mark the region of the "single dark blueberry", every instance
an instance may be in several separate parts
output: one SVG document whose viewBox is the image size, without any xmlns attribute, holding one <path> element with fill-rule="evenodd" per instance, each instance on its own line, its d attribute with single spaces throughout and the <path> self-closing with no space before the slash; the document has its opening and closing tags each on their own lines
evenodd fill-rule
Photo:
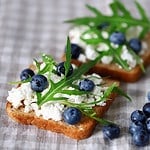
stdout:
<svg viewBox="0 0 150 150">
<path fill-rule="evenodd" d="M 80 81 L 79 84 L 79 89 L 85 91 L 92 91 L 94 89 L 95 85 L 93 81 L 88 79 L 84 79 Z"/>
<path fill-rule="evenodd" d="M 144 146 L 148 144 L 149 142 L 149 135 L 147 131 L 145 130 L 140 130 L 134 133 L 132 138 L 133 142 L 133 144 L 135 144 L 137 146 Z"/>
<path fill-rule="evenodd" d="M 129 133 L 133 134 L 132 135 L 136 132 L 140 130 L 146 130 L 146 126 L 145 123 L 139 122 L 140 121 L 136 122 L 131 122 L 131 123 L 129 127 Z"/>
<path fill-rule="evenodd" d="M 69 124 L 73 125 L 78 123 L 81 119 L 82 114 L 80 110 L 76 108 L 72 107 L 67 108 L 64 112 L 63 115 L 63 117 L 64 121 L 68 123 Z"/>
<path fill-rule="evenodd" d="M 150 101 L 150 90 L 147 94 L 148 101 Z"/>
<path fill-rule="evenodd" d="M 129 41 L 129 46 L 134 52 L 139 53 L 141 51 L 142 47 L 141 41 L 138 39 L 134 38 Z"/>
<path fill-rule="evenodd" d="M 56 69 L 57 75 L 61 76 L 61 74 L 64 74 L 65 76 L 65 69 L 64 62 L 59 63 L 56 67 Z M 70 67 L 70 68 L 68 72 L 67 77 L 71 75 L 72 75 L 73 71 L 73 68 L 71 64 Z"/>
<path fill-rule="evenodd" d="M 132 112 L 131 115 L 131 120 L 134 122 L 140 122 L 138 121 L 142 122 L 145 122 L 146 121 L 146 117 L 144 113 L 142 113 L 144 112 L 140 110 L 136 110 Z"/>
<path fill-rule="evenodd" d="M 113 32 L 110 36 L 109 38 L 110 42 L 111 42 L 115 44 L 121 45 L 125 43 L 126 41 L 125 35 L 121 32 Z"/>
<path fill-rule="evenodd" d="M 32 78 L 31 83 L 31 88 L 32 90 L 37 92 L 41 92 L 48 87 L 49 84 L 46 77 L 42 75 L 38 74 L 36 76 L 35 74 Z"/>
<path fill-rule="evenodd" d="M 71 56 L 73 59 L 77 59 L 81 53 L 82 52 L 82 48 L 78 45 L 77 44 L 71 43 L 71 55 L 73 56 Z"/>
<path fill-rule="evenodd" d="M 31 69 L 27 68 L 28 69 L 25 69 L 21 72 L 20 77 L 21 81 L 26 80 L 34 75 L 34 73 Z"/>
<path fill-rule="evenodd" d="M 114 124 L 110 124 L 108 125 L 107 125 L 102 128 L 102 133 L 103 131 L 104 138 L 108 139 L 112 139 L 111 140 L 115 138 L 118 138 L 120 134 L 120 129 L 118 125 Z"/>
<path fill-rule="evenodd" d="M 109 24 L 108 22 L 104 22 L 100 24 L 96 27 L 101 30 L 106 28 L 110 25 Z"/>
<path fill-rule="evenodd" d="M 148 103 L 147 103 L 143 106 L 143 110 L 144 114 L 148 117 L 150 117 L 150 102 Z"/>
<path fill-rule="evenodd" d="M 150 118 L 147 118 L 146 123 L 146 127 L 148 132 L 150 133 Z"/>
</svg>

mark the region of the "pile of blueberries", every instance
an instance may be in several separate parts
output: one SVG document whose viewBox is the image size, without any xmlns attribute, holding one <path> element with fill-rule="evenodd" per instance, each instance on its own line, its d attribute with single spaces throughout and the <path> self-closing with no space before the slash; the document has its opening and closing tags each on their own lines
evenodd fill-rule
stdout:
<svg viewBox="0 0 150 150">
<path fill-rule="evenodd" d="M 144 146 L 149 144 L 150 134 L 150 102 L 147 102 L 143 107 L 142 110 L 136 110 L 132 112 L 130 118 L 131 118 L 131 122 L 129 126 L 129 133 L 131 134 L 132 138 L 132 143 L 137 146 Z M 108 124 L 110 125 L 103 126 L 102 130 L 105 139 L 109 139 L 111 140 L 120 136 L 120 129 L 118 125 L 114 124 Z M 147 99 L 150 101 L 150 90 L 147 95 Z"/>
<path fill-rule="evenodd" d="M 148 144 L 149 144 L 150 130 L 150 103 L 149 101 L 143 106 L 142 110 L 136 110 L 131 113 L 131 122 L 129 128 L 129 132 L 132 136 L 132 140 L 133 144 L 137 145 L 138 146 L 144 146 Z M 150 95 L 150 92 L 148 92 L 147 97 L 150 102 Z"/>
</svg>

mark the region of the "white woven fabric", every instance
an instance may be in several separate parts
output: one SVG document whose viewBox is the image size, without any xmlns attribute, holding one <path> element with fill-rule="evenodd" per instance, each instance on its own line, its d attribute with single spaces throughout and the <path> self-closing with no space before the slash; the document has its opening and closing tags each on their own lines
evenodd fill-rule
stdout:
<svg viewBox="0 0 150 150">
<path fill-rule="evenodd" d="M 122 87 L 128 94 L 132 96 L 133 100 L 132 102 L 127 102 L 123 97 L 118 97 L 104 117 L 110 119 L 120 125 L 121 129 L 121 137 L 111 141 L 104 141 L 100 126 L 98 125 L 92 136 L 87 139 L 79 141 L 73 140 L 62 135 L 38 129 L 33 126 L 27 126 L 16 123 L 9 119 L 5 111 L 7 92 L 12 86 L 7 83 L 10 81 L 16 81 L 19 77 L 20 71 L 28 66 L 32 62 L 32 58 L 37 58 L 42 52 L 53 55 L 59 62 L 64 50 L 66 39 L 70 25 L 63 23 L 64 20 L 85 15 L 89 13 L 85 7 L 85 4 L 90 4 L 100 9 L 105 13 L 111 13 L 107 5 L 112 0 L 107 0 L 103 1 L 99 0 L 57 0 L 0 0 L 0 150 L 69 150 L 92 150 L 133 150 L 137 148 L 133 145 L 128 130 L 130 113 L 136 109 L 141 109 L 146 101 L 145 97 L 148 90 L 150 90 L 150 68 L 148 68 L 147 73 L 141 80 L 133 84 L 122 83 Z M 123 0 L 130 10 L 132 10 L 133 15 L 138 15 L 133 5 L 133 1 L 129 0 Z M 142 4 L 150 16 L 150 0 L 139 0 Z M 145 149 L 150 149 L 150 143 L 149 146 L 142 148 Z"/>
</svg>

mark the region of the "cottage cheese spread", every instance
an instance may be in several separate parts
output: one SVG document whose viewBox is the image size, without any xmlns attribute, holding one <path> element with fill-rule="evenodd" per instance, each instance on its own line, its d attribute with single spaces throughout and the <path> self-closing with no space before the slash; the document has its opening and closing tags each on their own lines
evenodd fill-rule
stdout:
<svg viewBox="0 0 150 150">
<path fill-rule="evenodd" d="M 59 103 L 53 102 L 55 101 L 50 101 L 45 103 L 39 108 L 37 104 L 37 97 L 35 92 L 31 90 L 30 82 L 26 82 L 28 83 L 22 83 L 19 87 L 15 88 L 12 88 L 9 92 L 8 90 L 8 95 L 7 100 L 11 103 L 13 107 L 17 109 L 18 108 L 21 106 L 24 106 L 24 112 L 27 113 L 33 111 L 34 111 L 37 116 L 42 116 L 45 120 L 52 119 L 58 121 L 62 120 L 62 115 L 65 108 L 65 106 Z M 91 74 L 93 75 L 83 76 L 83 78 L 88 78 L 94 82 L 95 83 L 95 87 L 92 93 L 83 95 L 64 95 L 68 98 L 68 102 L 69 101 L 80 104 L 80 103 L 85 102 L 93 102 L 98 98 L 103 95 L 105 88 L 99 85 L 102 83 L 102 79 L 99 75 L 95 74 Z M 55 83 L 59 81 L 63 77 L 60 77 L 52 73 L 50 77 Z M 104 102 L 100 102 L 99 105 L 104 106 L 105 106 L 105 103 Z M 63 94 L 56 94 L 56 97 L 63 96 Z M 49 89 L 47 88 L 41 93 L 43 94 Z M 75 88 L 69 87 L 68 90 L 72 90 Z M 77 85 L 79 81 L 76 81 Z M 90 105 L 93 106 L 95 105 Z"/>
<path fill-rule="evenodd" d="M 70 38 L 72 43 L 76 43 L 77 44 L 83 48 L 84 52 L 81 57 L 79 57 L 78 61 L 84 62 L 87 60 L 85 59 L 93 60 L 100 54 L 97 52 L 107 51 L 112 48 L 116 49 L 120 46 L 117 44 L 110 43 L 110 45 L 109 45 L 105 43 L 100 43 L 97 45 L 93 45 L 87 44 L 83 41 L 81 39 L 81 35 L 89 29 L 89 27 L 87 26 L 78 26 L 73 28 L 72 28 L 69 33 Z M 130 69 L 134 68 L 137 64 L 137 62 L 136 60 L 128 50 L 128 49 L 125 44 L 124 46 L 123 44 L 122 49 L 122 53 L 120 57 L 123 59 L 121 60 L 125 60 L 129 66 L 129 70 Z M 130 28 L 129 27 L 126 37 L 128 38 L 126 39 L 136 38 L 139 34 L 141 32 L 141 28 L 139 27 L 134 27 Z M 112 63 L 113 59 L 113 56 L 109 55 L 105 56 L 103 56 L 101 60 L 101 63 L 105 64 L 109 64 Z M 107 40 L 109 37 L 109 35 L 107 31 L 102 31 L 101 34 L 103 38 Z M 141 56 L 145 51 L 147 48 L 147 44 L 144 42 L 142 42 L 142 50 L 140 53 Z M 89 32 L 90 33 L 85 34 L 84 37 L 85 38 L 92 38 L 90 37 L 96 38 L 96 36 Z M 138 32 L 135 32 L 135 28 L 136 30 Z M 123 25 L 125 25 L 124 23 Z M 119 67 L 121 67 L 120 65 Z"/>
</svg>

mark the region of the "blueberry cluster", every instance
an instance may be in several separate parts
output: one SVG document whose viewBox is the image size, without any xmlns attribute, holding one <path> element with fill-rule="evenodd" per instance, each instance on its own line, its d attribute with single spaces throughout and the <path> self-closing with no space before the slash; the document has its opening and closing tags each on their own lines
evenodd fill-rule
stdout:
<svg viewBox="0 0 150 150">
<path fill-rule="evenodd" d="M 41 92 L 48 87 L 49 84 L 46 77 L 44 75 L 38 74 L 35 75 L 35 74 L 31 69 L 27 68 L 28 69 L 25 69 L 21 72 L 20 77 L 21 81 L 24 81 L 30 78 L 31 78 L 30 84 L 31 82 L 31 88 L 32 90 L 37 92 Z"/>
<path fill-rule="evenodd" d="M 111 42 L 115 44 L 121 45 L 126 44 L 136 53 L 139 53 L 141 51 L 142 47 L 141 41 L 139 39 L 135 38 L 130 39 L 127 43 L 126 40 L 124 33 L 120 32 L 113 32 L 110 36 L 109 38 L 110 42 Z"/>
<path fill-rule="evenodd" d="M 136 110 L 131 113 L 131 122 L 129 128 L 129 132 L 132 136 L 132 140 L 133 144 L 135 144 L 137 146 L 144 146 L 148 144 L 149 144 L 150 130 L 150 102 L 146 103 L 143 107 L 142 110 Z M 150 92 L 148 94 L 148 99 L 150 100 L 149 94 Z"/>
</svg>

